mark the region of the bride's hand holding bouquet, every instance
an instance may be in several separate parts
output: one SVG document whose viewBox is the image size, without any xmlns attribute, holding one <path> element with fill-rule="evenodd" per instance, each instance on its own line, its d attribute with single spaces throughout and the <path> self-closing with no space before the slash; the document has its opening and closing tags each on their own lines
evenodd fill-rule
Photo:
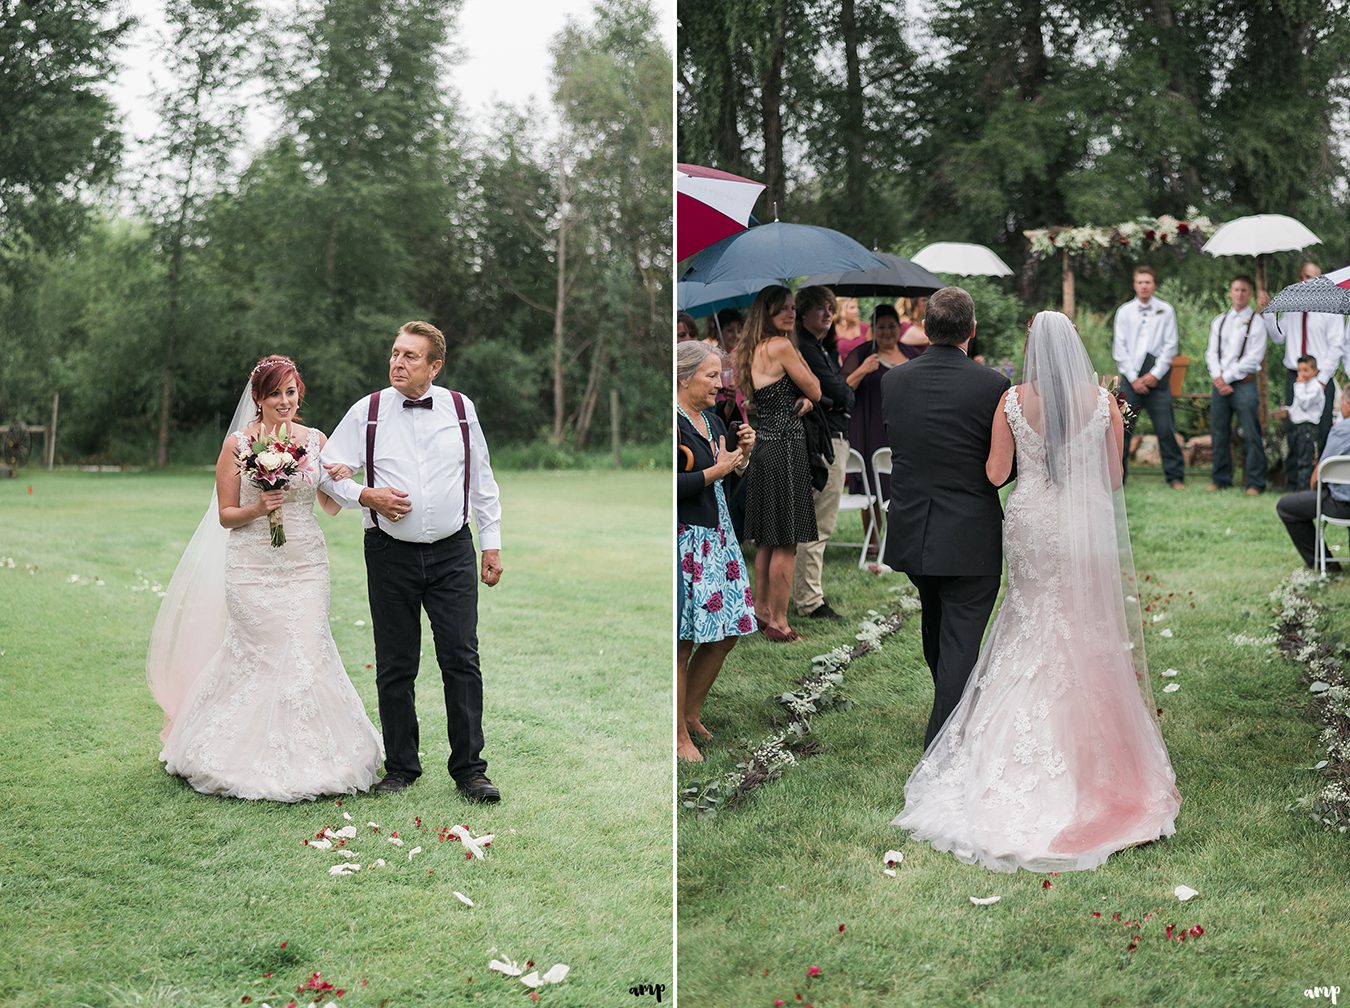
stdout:
<svg viewBox="0 0 1350 1008">
<path fill-rule="evenodd" d="M 241 478 L 249 480 L 262 494 L 260 503 L 267 511 L 272 547 L 278 547 L 286 542 L 281 506 L 284 492 L 292 479 L 310 470 L 306 447 L 295 440 L 284 423 L 273 432 L 261 431 L 247 446 L 239 449 L 238 462 Z"/>
</svg>

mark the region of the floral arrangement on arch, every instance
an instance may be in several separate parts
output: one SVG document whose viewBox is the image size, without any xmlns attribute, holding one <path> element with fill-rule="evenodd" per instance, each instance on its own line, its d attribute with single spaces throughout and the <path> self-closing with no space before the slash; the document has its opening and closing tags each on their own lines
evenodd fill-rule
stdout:
<svg viewBox="0 0 1350 1008">
<path fill-rule="evenodd" d="M 1064 251 L 1071 257 L 1084 257 L 1095 260 L 1121 253 L 1138 255 L 1164 248 L 1184 249 L 1188 244 L 1198 248 L 1207 236 L 1215 230 L 1212 222 L 1194 207 L 1188 207 L 1185 220 L 1165 214 L 1156 218 L 1142 217 L 1113 226 L 1100 227 L 1089 225 L 1070 227 L 1059 226 L 1023 232 L 1030 242 L 1033 259 L 1042 260 Z"/>
</svg>

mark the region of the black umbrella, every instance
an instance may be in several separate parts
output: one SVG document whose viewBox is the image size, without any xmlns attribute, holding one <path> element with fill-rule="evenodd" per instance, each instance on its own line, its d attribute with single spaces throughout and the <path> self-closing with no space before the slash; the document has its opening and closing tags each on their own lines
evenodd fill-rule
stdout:
<svg viewBox="0 0 1350 1008">
<path fill-rule="evenodd" d="M 902 257 L 886 253 L 873 253 L 885 266 L 863 271 L 818 274 L 803 281 L 803 286 L 827 286 L 837 294 L 851 297 L 886 296 L 927 297 L 948 284 L 935 274 Z"/>
<path fill-rule="evenodd" d="M 1350 315 L 1350 290 L 1340 286 L 1329 276 L 1320 276 L 1286 287 L 1273 297 L 1263 311 L 1267 313 L 1280 311 L 1315 312 Z M 1331 276 L 1338 276 L 1348 271 L 1341 270 Z"/>
</svg>

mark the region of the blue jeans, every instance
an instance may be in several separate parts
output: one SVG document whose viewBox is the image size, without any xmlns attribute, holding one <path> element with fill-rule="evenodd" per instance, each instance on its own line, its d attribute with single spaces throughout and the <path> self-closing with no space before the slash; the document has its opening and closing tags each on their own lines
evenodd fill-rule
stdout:
<svg viewBox="0 0 1350 1008">
<path fill-rule="evenodd" d="M 1243 435 L 1247 488 L 1265 490 L 1267 465 L 1259 416 L 1257 381 L 1253 379 L 1232 386 L 1232 393 L 1225 397 L 1216 390 L 1212 391 L 1210 416 L 1213 452 L 1212 482 L 1216 487 L 1224 488 L 1232 486 L 1231 441 L 1231 424 L 1235 413 Z"/>
</svg>

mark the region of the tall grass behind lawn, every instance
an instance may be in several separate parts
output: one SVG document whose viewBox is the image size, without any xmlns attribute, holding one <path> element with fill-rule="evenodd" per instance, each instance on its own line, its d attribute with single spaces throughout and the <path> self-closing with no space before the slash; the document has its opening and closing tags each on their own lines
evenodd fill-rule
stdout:
<svg viewBox="0 0 1350 1008">
<path fill-rule="evenodd" d="M 487 969 L 493 957 L 572 967 L 564 983 L 540 989 L 540 1004 L 575 1007 L 632 1003 L 629 987 L 644 982 L 671 984 L 670 606 L 668 475 L 653 473 L 499 473 L 504 510 L 503 582 L 480 592 L 479 634 L 486 688 L 485 757 L 505 800 L 494 807 L 459 800 L 446 773 L 445 712 L 428 629 L 424 627 L 419 706 L 425 775 L 403 795 L 284 805 L 204 797 L 165 773 L 157 760 L 161 714 L 145 687 L 146 644 L 164 586 L 210 495 L 210 474 L 100 475 L 27 472 L 0 485 L 0 559 L 0 628 L 0 1003 L 10 1008 L 62 1005 L 283 1005 L 306 982 L 343 989 L 343 1007 L 532 1003 L 523 984 Z M 357 691 L 378 724 L 359 517 L 346 511 L 336 519 L 320 516 L 330 550 L 333 634 Z M 346 847 L 367 867 L 349 878 L 329 875 L 340 854 L 305 846 L 324 826 L 358 828 Z M 440 829 L 458 824 L 497 836 L 485 860 L 466 860 L 460 842 L 440 839 Z"/>
</svg>

